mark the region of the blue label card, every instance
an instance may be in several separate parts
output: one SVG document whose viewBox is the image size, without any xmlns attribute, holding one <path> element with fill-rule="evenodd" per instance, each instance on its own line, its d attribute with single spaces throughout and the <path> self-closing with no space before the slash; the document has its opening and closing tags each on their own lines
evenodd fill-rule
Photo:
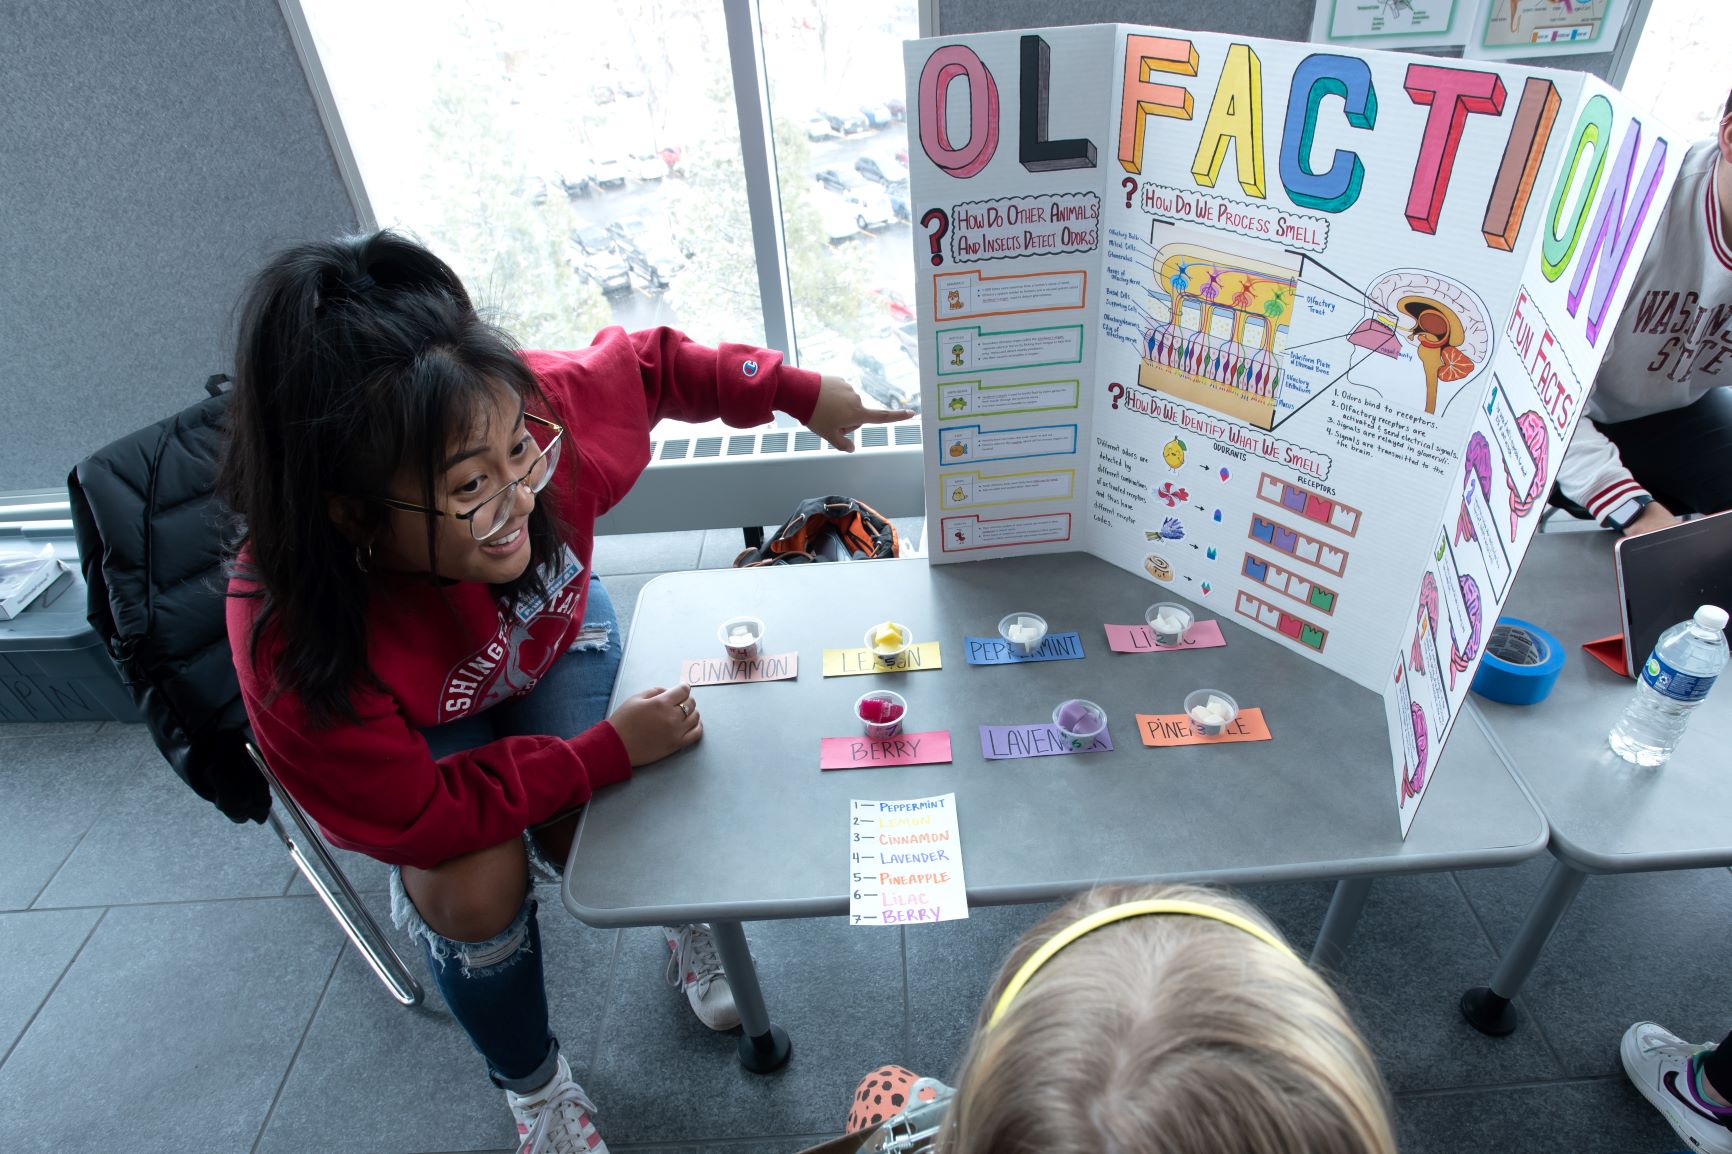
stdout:
<svg viewBox="0 0 1732 1154">
<path fill-rule="evenodd" d="M 1079 632 L 1048 633 L 1035 653 L 1027 657 L 1018 655 L 1002 637 L 965 637 L 968 663 L 972 665 L 1008 665 L 1042 661 L 1083 659 L 1085 656 Z"/>
<path fill-rule="evenodd" d="M 1072 749 L 1054 724 L 1042 724 L 1007 726 L 980 726 L 982 754 L 986 760 L 996 760 L 1078 754 L 1113 750 L 1110 734 L 1105 729 L 1093 739 L 1093 743 L 1081 749 Z"/>
</svg>

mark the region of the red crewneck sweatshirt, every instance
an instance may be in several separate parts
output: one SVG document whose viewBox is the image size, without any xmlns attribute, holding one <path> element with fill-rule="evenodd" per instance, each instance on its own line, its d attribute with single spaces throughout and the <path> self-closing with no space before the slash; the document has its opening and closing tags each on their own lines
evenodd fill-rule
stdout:
<svg viewBox="0 0 1732 1154">
<path fill-rule="evenodd" d="M 458 719 L 527 692 L 577 637 L 585 610 L 595 519 L 619 502 L 649 462 L 650 429 L 662 418 L 746 427 L 766 423 L 777 409 L 807 422 L 817 402 L 819 375 L 785 365 L 777 351 L 736 345 L 706 348 L 667 328 L 632 333 L 610 326 L 583 350 L 523 352 L 576 452 L 563 453 L 551 489 L 571 533 L 546 603 L 507 612 L 488 586 L 471 582 L 444 586 L 382 575 L 375 581 L 368 626 L 368 659 L 380 687 L 358 682 L 350 692 L 357 721 L 316 729 L 297 695 L 275 692 L 272 673 L 282 641 L 268 626 L 254 662 L 250 642 L 258 599 L 230 597 L 227 628 L 246 707 L 258 745 L 280 780 L 334 844 L 392 863 L 425 868 L 502 842 L 587 800 L 595 789 L 631 776 L 624 744 L 606 720 L 570 740 L 549 736 L 512 736 L 435 761 L 418 730 Z M 231 593 L 253 588 L 237 579 Z"/>
</svg>

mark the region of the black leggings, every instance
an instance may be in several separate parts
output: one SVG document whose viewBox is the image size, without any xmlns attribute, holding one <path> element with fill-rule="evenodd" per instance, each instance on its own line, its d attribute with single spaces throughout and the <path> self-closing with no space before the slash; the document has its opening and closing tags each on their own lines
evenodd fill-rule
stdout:
<svg viewBox="0 0 1732 1154">
<path fill-rule="evenodd" d="M 1721 1097 L 1732 1101 L 1732 1033 L 1719 1046 L 1719 1047 L 1704 1057 L 1701 1064 L 1702 1071 L 1708 1082 Z"/>
<path fill-rule="evenodd" d="M 1624 422 L 1595 424 L 1617 447 L 1623 462 L 1634 478 L 1671 512 L 1707 514 L 1732 509 L 1732 388 L 1716 387 L 1686 407 Z"/>
</svg>

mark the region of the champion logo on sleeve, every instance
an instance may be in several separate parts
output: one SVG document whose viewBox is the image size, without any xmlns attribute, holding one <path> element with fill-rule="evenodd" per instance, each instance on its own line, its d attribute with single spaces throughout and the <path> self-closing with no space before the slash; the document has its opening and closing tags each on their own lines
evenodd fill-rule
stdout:
<svg viewBox="0 0 1732 1154">
<path fill-rule="evenodd" d="M 759 372 L 759 363 L 755 360 L 745 360 L 741 366 L 741 371 L 744 376 L 748 378 L 754 377 Z"/>
</svg>

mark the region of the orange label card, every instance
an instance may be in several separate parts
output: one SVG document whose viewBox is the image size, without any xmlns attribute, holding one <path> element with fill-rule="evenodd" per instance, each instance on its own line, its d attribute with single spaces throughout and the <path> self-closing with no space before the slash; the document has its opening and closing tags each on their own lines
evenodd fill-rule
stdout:
<svg viewBox="0 0 1732 1154">
<path fill-rule="evenodd" d="M 741 661 L 725 657 L 692 659 L 681 664 L 681 679 L 690 686 L 702 686 L 795 679 L 798 672 L 798 652 L 763 656 Z"/>
<path fill-rule="evenodd" d="M 1221 735 L 1212 737 L 1201 736 L 1194 732 L 1190 719 L 1186 714 L 1154 715 L 1137 714 L 1136 719 L 1143 745 L 1153 747 L 1164 747 L 1188 745 L 1204 745 L 1239 742 L 1270 740 L 1271 735 L 1260 708 L 1243 709 Z"/>
</svg>

